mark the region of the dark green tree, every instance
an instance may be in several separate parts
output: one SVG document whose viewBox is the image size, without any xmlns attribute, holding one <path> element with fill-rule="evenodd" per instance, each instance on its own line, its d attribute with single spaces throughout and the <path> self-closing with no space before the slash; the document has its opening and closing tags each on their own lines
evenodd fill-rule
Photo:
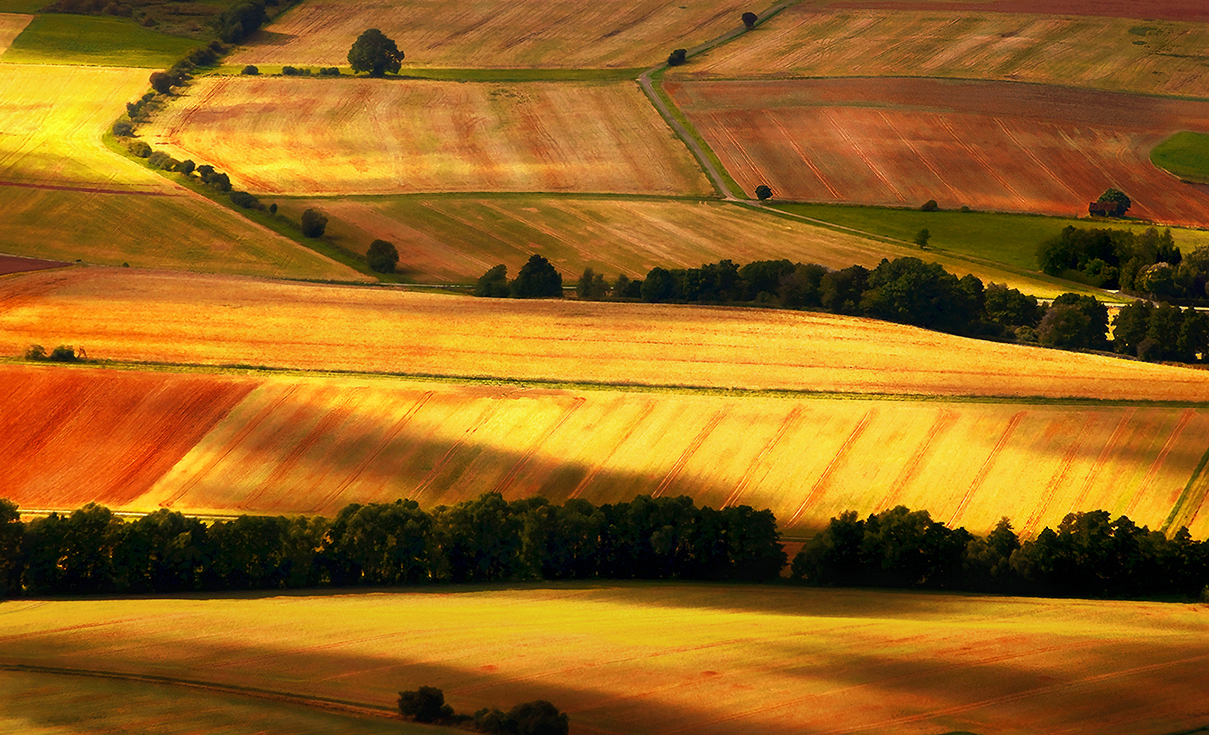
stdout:
<svg viewBox="0 0 1209 735">
<path fill-rule="evenodd" d="M 987 319 L 1008 328 L 1014 328 L 1023 326 L 1036 327 L 1041 319 L 1043 312 L 1036 298 L 1002 284 L 990 283 L 984 288 L 984 309 Z"/>
<path fill-rule="evenodd" d="M 746 29 L 750 30 L 753 28 L 758 20 L 758 16 L 754 13 L 749 11 L 742 14 L 741 19 Z"/>
<path fill-rule="evenodd" d="M 677 66 L 685 64 L 687 60 L 687 49 L 679 48 L 672 51 L 667 60 L 667 66 Z"/>
<path fill-rule="evenodd" d="M 1120 308 L 1113 322 L 1113 348 L 1116 353 L 1131 355 L 1137 355 L 1139 346 L 1146 337 L 1149 330 L 1149 320 L 1155 308 L 1147 301 L 1135 300 Z"/>
<path fill-rule="evenodd" d="M 602 274 L 596 274 L 591 267 L 586 267 L 576 286 L 576 293 L 578 298 L 582 300 L 601 300 L 608 294 L 608 287 Z"/>
<path fill-rule="evenodd" d="M 548 260 L 540 255 L 534 253 L 521 268 L 510 286 L 513 298 L 562 298 L 563 294 L 562 285 L 562 277 Z"/>
<path fill-rule="evenodd" d="M 19 590 L 21 569 L 23 565 L 22 554 L 22 545 L 24 533 L 24 525 L 21 521 L 17 504 L 9 500 L 0 498 L 0 599 L 6 596 L 11 592 Z"/>
<path fill-rule="evenodd" d="M 1132 201 L 1124 192 L 1114 188 L 1108 188 L 1096 201 L 1102 203 L 1112 203 L 1120 205 L 1122 214 L 1132 206 Z"/>
<path fill-rule="evenodd" d="M 219 37 L 226 43 L 238 43 L 262 27 L 268 19 L 263 0 L 245 0 L 228 7 L 219 17 L 216 22 Z"/>
<path fill-rule="evenodd" d="M 382 77 L 387 71 L 396 74 L 400 71 L 404 53 L 397 48 L 396 43 L 377 29 L 368 29 L 359 36 L 350 49 L 347 58 L 354 72 L 368 72 L 371 77 Z"/>
<path fill-rule="evenodd" d="M 301 227 L 303 235 L 310 238 L 317 238 L 322 236 L 325 232 L 326 226 L 328 222 L 328 218 L 318 210 L 311 208 L 307 208 L 303 213 L 301 217 Z"/>
<path fill-rule="evenodd" d="M 928 228 L 922 228 L 917 234 L 914 239 L 915 244 L 921 249 L 927 249 L 930 238 L 930 233 Z"/>
<path fill-rule="evenodd" d="M 394 273 L 399 259 L 399 255 L 394 245 L 387 241 L 380 239 L 375 239 L 370 245 L 367 252 L 367 262 L 372 271 L 383 273 Z"/>
<path fill-rule="evenodd" d="M 511 290 L 508 282 L 506 266 L 501 264 L 493 267 L 477 280 L 473 295 L 480 297 L 505 298 L 511 296 Z"/>
<path fill-rule="evenodd" d="M 561 712 L 551 702 L 539 700 L 518 705 L 508 712 L 505 718 L 505 729 L 518 735 L 566 735 L 569 731 L 569 716 Z"/>
<path fill-rule="evenodd" d="M 756 187 L 755 193 L 759 201 L 763 201 L 772 197 L 773 193 L 770 187 L 764 183 Z"/>
<path fill-rule="evenodd" d="M 673 281 L 671 272 L 661 267 L 657 266 L 650 271 L 641 286 L 641 299 L 648 303 L 658 303 L 671 300 L 675 294 L 675 285 Z"/>
<path fill-rule="evenodd" d="M 343 523 L 329 553 L 345 569 L 352 570 L 343 583 L 379 585 L 413 584 L 428 581 L 431 573 L 432 518 L 420 509 L 415 500 L 396 500 L 394 504 L 370 504 L 358 507 Z"/>
<path fill-rule="evenodd" d="M 452 717 L 453 711 L 451 707 L 445 704 L 442 690 L 434 687 L 421 686 L 418 690 L 399 692 L 398 706 L 401 715 L 420 723 L 433 723 Z"/>
</svg>

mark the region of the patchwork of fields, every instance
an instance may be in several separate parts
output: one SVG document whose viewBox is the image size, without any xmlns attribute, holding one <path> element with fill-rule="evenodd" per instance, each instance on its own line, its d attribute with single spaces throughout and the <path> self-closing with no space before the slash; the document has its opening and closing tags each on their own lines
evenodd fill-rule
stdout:
<svg viewBox="0 0 1209 735">
<path fill-rule="evenodd" d="M 962 206 L 1001 211 L 1038 212 L 1064 216 L 1086 215 L 1087 204 L 1110 186 L 1128 191 L 1135 204 L 1130 213 L 1170 224 L 1209 225 L 1209 187 L 1184 184 L 1149 163 L 1149 150 L 1172 132 L 1189 127 L 1209 128 L 1209 103 L 1078 91 L 1029 85 L 928 80 L 849 79 L 748 82 L 671 82 L 666 87 L 740 184 L 749 190 L 764 181 L 782 198 L 914 207 L 932 198 L 948 209 Z"/>
<path fill-rule="evenodd" d="M 889 12 L 882 10 L 825 10 L 810 2 L 793 6 L 761 29 L 673 71 L 672 77 L 691 79 L 727 78 L 860 77 L 924 77 L 1001 80 L 1156 94 L 1209 97 L 1209 58 L 1203 55 L 1209 40 L 1209 27 L 1202 23 L 1182 23 L 1103 17 L 1068 17 L 961 11 L 947 4 L 934 10 Z"/>
<path fill-rule="evenodd" d="M 515 0 L 504 5 L 490 0 L 469 0 L 452 4 L 443 0 L 419 0 L 409 3 L 406 14 L 387 0 L 307 0 L 230 58 L 235 64 L 289 64 L 346 65 L 349 46 L 365 28 L 377 28 L 394 40 L 405 53 L 404 68 L 445 67 L 467 69 L 526 68 L 630 68 L 650 66 L 662 60 L 676 46 L 693 47 L 734 28 L 744 10 L 763 10 L 763 6 L 750 7 L 739 0 L 715 0 L 686 4 L 655 0 L 616 0 L 606 3 L 585 3 L 580 0 Z"/>
<path fill-rule="evenodd" d="M 391 707 L 400 689 L 436 685 L 458 712 L 545 698 L 570 714 L 572 732 L 605 735 L 888 732 L 927 735 L 956 731 L 1021 734 L 1095 731 L 1107 735 L 1159 735 L 1201 727 L 1207 691 L 1202 672 L 1209 653 L 1203 607 L 1163 603 L 1045 600 L 747 586 L 640 584 L 560 584 L 540 587 L 242 598 L 7 602 L 0 623 L 0 662 L 164 677 L 166 684 L 181 678 Z"/>
<path fill-rule="evenodd" d="M 216 77 L 199 80 L 188 93 L 142 132 L 153 147 L 211 163 L 230 173 L 236 185 L 260 193 L 329 194 L 428 191 L 563 191 L 666 194 L 706 194 L 711 188 L 684 145 L 675 138 L 634 84 L 532 83 L 517 85 L 419 81 L 347 80 L 337 82 L 307 79 Z"/>
</svg>

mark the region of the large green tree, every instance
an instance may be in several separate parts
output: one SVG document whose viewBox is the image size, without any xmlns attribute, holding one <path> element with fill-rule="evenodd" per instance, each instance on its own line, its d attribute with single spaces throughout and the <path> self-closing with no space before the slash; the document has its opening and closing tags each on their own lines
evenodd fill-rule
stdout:
<svg viewBox="0 0 1209 735">
<path fill-rule="evenodd" d="M 354 72 L 368 72 L 371 77 L 381 77 L 388 71 L 395 74 L 399 72 L 404 55 L 397 47 L 395 42 L 383 34 L 380 30 L 371 28 L 363 32 L 351 47 L 347 58 Z"/>
</svg>

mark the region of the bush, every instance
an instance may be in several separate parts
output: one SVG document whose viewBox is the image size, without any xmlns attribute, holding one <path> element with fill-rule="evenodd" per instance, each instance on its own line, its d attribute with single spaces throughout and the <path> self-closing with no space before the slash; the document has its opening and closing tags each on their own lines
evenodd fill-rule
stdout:
<svg viewBox="0 0 1209 735">
<path fill-rule="evenodd" d="M 190 159 L 188 159 L 179 162 L 176 167 L 176 171 L 188 176 L 195 170 L 196 166 L 194 162 Z"/>
<path fill-rule="evenodd" d="M 939 211 L 939 207 L 936 200 L 929 200 L 920 206 L 920 211 L 929 212 L 934 212 Z"/>
<path fill-rule="evenodd" d="M 431 723 L 452 717 L 453 711 L 451 707 L 445 704 L 442 690 L 433 687 L 421 686 L 418 690 L 399 692 L 398 707 L 401 715 L 420 723 Z"/>
<path fill-rule="evenodd" d="M 155 91 L 161 94 L 170 94 L 172 86 L 178 83 L 177 79 L 168 73 L 156 71 L 151 74 L 149 80 L 152 87 Z"/>
<path fill-rule="evenodd" d="M 569 731 L 569 719 L 567 714 L 561 712 L 550 702 L 543 700 L 516 705 L 505 717 L 505 729 L 518 735 L 566 735 Z"/>
<path fill-rule="evenodd" d="M 246 209 L 261 209 L 262 207 L 259 201 L 255 196 L 243 191 L 231 191 L 228 195 L 230 200 L 237 205 Z"/>
<path fill-rule="evenodd" d="M 754 13 L 749 11 L 742 14 L 741 19 L 745 27 L 749 30 L 753 28 L 758 20 L 758 16 Z"/>
<path fill-rule="evenodd" d="M 113 124 L 112 131 L 116 137 L 129 137 L 134 134 L 133 125 L 131 122 L 123 121 L 118 121 Z"/>
<path fill-rule="evenodd" d="M 771 198 L 773 194 L 771 189 L 767 184 L 763 184 L 756 187 L 755 193 L 760 202 Z"/>
<path fill-rule="evenodd" d="M 316 209 L 306 209 L 301 217 L 301 227 L 303 235 L 310 238 L 317 238 L 322 236 L 325 232 L 326 226 L 328 222 L 328 218 Z"/>
<path fill-rule="evenodd" d="M 336 67 L 328 67 L 324 68 L 320 68 L 319 75 L 324 76 L 340 76 L 341 74 L 340 70 Z"/>
<path fill-rule="evenodd" d="M 685 64 L 687 60 L 687 50 L 682 48 L 674 50 L 669 56 L 667 60 L 667 66 L 677 66 Z"/>
<path fill-rule="evenodd" d="M 269 207 L 269 211 L 271 215 L 276 215 L 278 211 L 278 206 L 276 203 L 272 203 Z"/>
<path fill-rule="evenodd" d="M 29 346 L 25 352 L 24 356 L 26 360 L 45 360 L 47 356 L 45 349 L 42 345 L 34 344 Z"/>
<path fill-rule="evenodd" d="M 508 281 L 506 266 L 501 264 L 489 269 L 477 282 L 473 294 L 478 297 L 501 298 L 506 298 L 510 296 L 511 292 Z"/>
<path fill-rule="evenodd" d="M 380 273 L 394 273 L 399 257 L 397 250 L 393 244 L 381 239 L 375 239 L 370 245 L 367 252 L 367 261 L 371 270 Z"/>
<path fill-rule="evenodd" d="M 263 3 L 259 0 L 248 0 L 234 4 L 223 12 L 216 21 L 216 25 L 220 39 L 227 43 L 237 43 L 258 30 L 268 19 Z"/>
<path fill-rule="evenodd" d="M 258 67 L 253 65 L 247 65 L 242 69 L 241 74 L 246 75 L 258 75 L 259 71 Z"/>
<path fill-rule="evenodd" d="M 170 171 L 175 169 L 181 163 L 163 151 L 160 151 L 149 154 L 147 161 L 149 165 L 153 166 L 160 169 Z"/>
<path fill-rule="evenodd" d="M 132 140 L 127 143 L 127 148 L 134 156 L 141 158 L 147 158 L 151 155 L 152 151 L 151 147 L 145 141 L 137 140 Z"/>
<path fill-rule="evenodd" d="M 602 274 L 595 273 L 592 268 L 588 267 L 584 271 L 579 280 L 576 287 L 576 293 L 578 298 L 582 300 L 600 300 L 604 298 L 609 290 Z"/>
<path fill-rule="evenodd" d="M 59 345 L 53 349 L 47 359 L 57 362 L 74 362 L 79 359 L 75 349 L 69 345 Z"/>
<path fill-rule="evenodd" d="M 283 75 L 291 76 L 300 75 L 300 70 L 292 66 L 284 66 L 282 70 Z"/>
</svg>

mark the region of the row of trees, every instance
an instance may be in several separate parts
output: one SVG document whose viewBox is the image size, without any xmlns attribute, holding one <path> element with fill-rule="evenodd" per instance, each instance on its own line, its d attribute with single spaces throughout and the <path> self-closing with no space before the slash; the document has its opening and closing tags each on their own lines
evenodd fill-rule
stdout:
<svg viewBox="0 0 1209 735">
<path fill-rule="evenodd" d="M 507 268 L 503 265 L 498 265 L 488 270 L 477 282 L 473 292 L 475 296 L 498 298 L 560 298 L 564 295 L 562 277 L 548 260 L 540 255 L 534 254 L 520 269 L 516 278 L 510 281 L 507 276 Z"/>
<path fill-rule="evenodd" d="M 1068 514 L 1057 529 L 1046 528 L 1034 539 L 1022 543 L 1005 517 L 986 538 L 979 538 L 962 528 L 953 529 L 931 518 L 927 511 L 913 511 L 901 506 L 861 519 L 851 511 L 832 519 L 827 529 L 805 545 L 792 562 L 792 577 L 814 585 L 952 589 L 1017 594 L 1110 597 L 1171 596 L 1195 597 L 1205 592 L 1209 577 L 1209 544 L 1193 540 L 1185 527 L 1172 537 L 1137 525 L 1124 515 L 1113 520 L 1105 510 Z"/>
<path fill-rule="evenodd" d="M 399 692 L 398 707 L 402 717 L 416 722 L 457 727 L 495 735 L 566 735 L 569 731 L 569 718 L 567 714 L 559 711 L 556 706 L 545 700 L 538 700 L 517 705 L 506 713 L 496 708 L 484 708 L 471 715 L 455 713 L 451 706 L 446 704 L 442 690 L 434 687 L 422 686 L 417 690 Z"/>
<path fill-rule="evenodd" d="M 333 518 L 243 516 L 211 525 L 164 509 L 128 523 L 98 504 L 22 523 L 16 505 L 0 498 L 0 594 L 111 593 L 300 588 L 306 587 L 605 578 L 764 580 L 776 578 L 787 561 L 772 512 L 741 506 L 718 510 L 697 507 L 690 498 L 636 497 L 632 502 L 597 506 L 578 498 L 558 507 L 539 497 L 507 502 L 497 493 L 487 493 L 476 499 L 426 512 L 414 501 L 346 506 Z"/>
<path fill-rule="evenodd" d="M 1185 255 L 1175 243 L 1169 228 L 1161 233 L 1155 228 L 1149 228 L 1140 234 L 1118 229 L 1084 229 L 1068 226 L 1056 237 L 1043 243 L 1038 250 L 1038 263 L 1045 273 L 1102 288 L 1113 289 L 1155 300 L 1186 303 L 1201 302 L 1207 300 L 1206 286 L 1209 282 L 1209 247 L 1200 247 Z"/>
</svg>

